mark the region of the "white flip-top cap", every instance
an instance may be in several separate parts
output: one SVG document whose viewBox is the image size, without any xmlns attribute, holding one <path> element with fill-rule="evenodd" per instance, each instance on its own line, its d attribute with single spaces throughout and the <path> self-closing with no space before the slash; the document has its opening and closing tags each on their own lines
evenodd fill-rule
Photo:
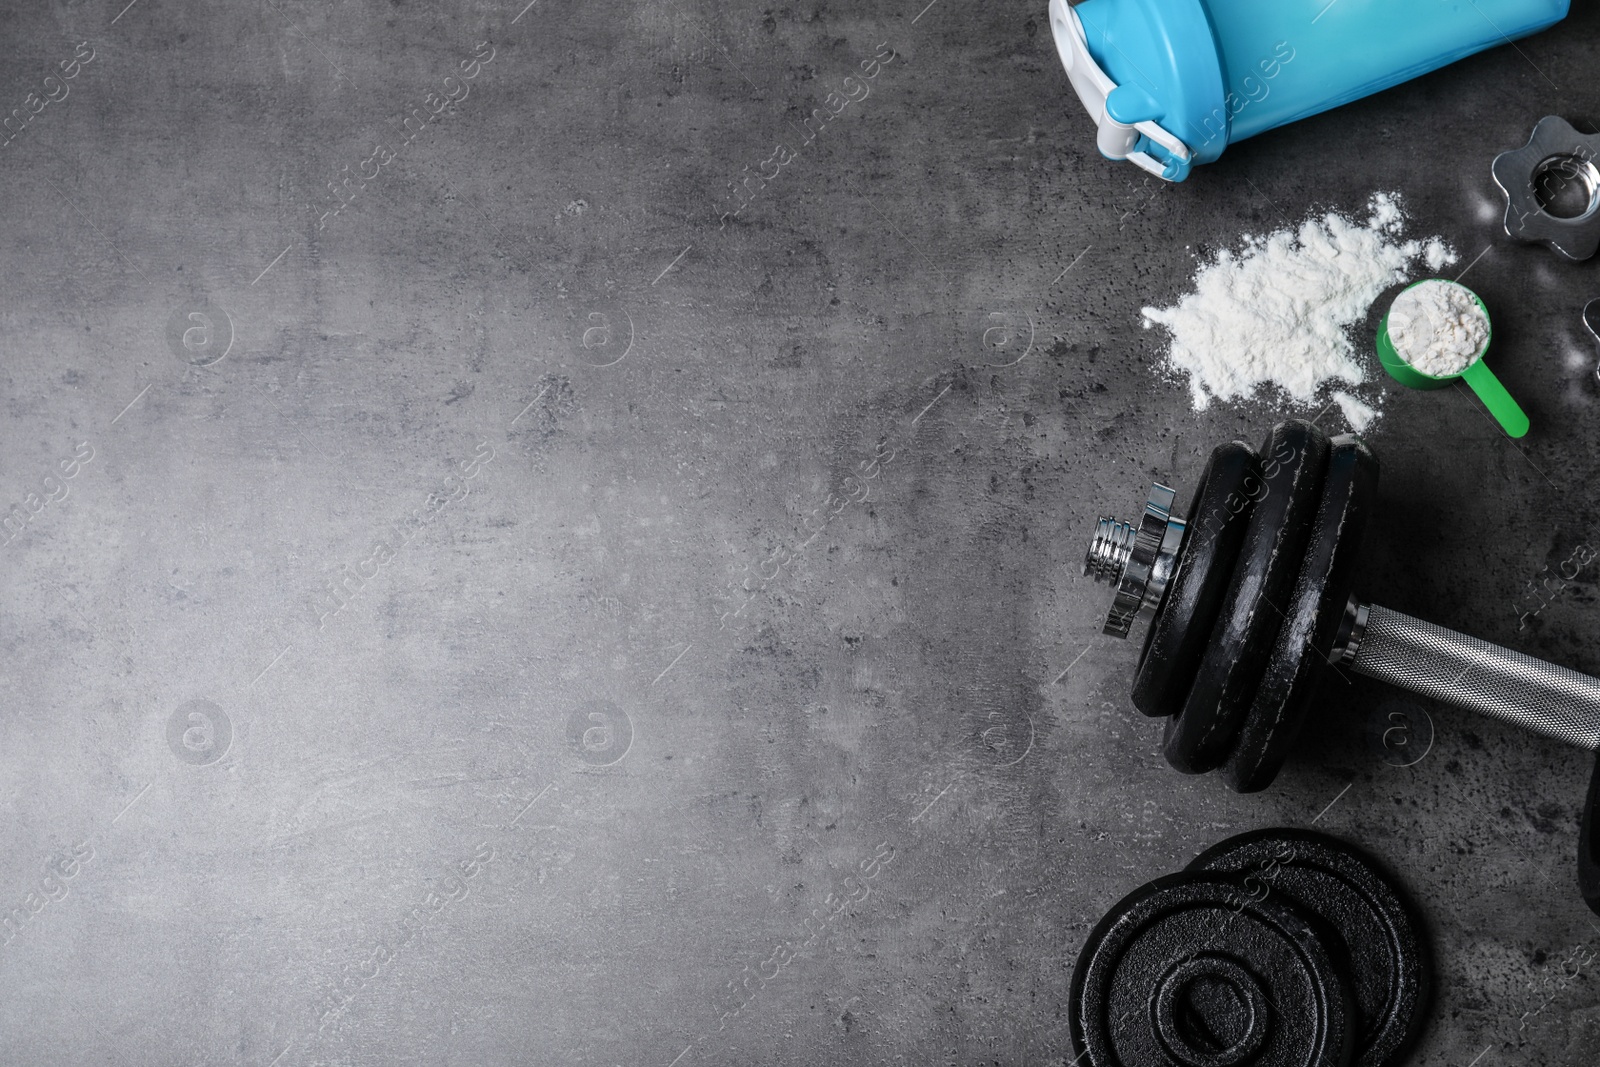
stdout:
<svg viewBox="0 0 1600 1067">
<path fill-rule="evenodd" d="M 1068 0 L 1050 0 L 1049 8 L 1052 31 L 1060 57 L 1073 87 L 1082 104 L 1097 125 L 1097 147 L 1106 158 L 1131 161 L 1153 175 L 1165 178 L 1165 165 L 1149 153 L 1133 150 L 1142 133 L 1182 161 L 1188 161 L 1192 153 L 1181 140 L 1153 121 L 1125 124 L 1114 119 L 1106 112 L 1106 100 L 1118 87 L 1090 52 L 1084 27 Z"/>
</svg>

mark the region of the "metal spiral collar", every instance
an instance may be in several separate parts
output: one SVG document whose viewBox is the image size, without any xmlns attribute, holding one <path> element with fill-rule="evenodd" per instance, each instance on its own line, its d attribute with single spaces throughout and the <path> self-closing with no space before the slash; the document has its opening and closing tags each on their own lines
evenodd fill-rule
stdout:
<svg viewBox="0 0 1600 1067">
<path fill-rule="evenodd" d="M 1102 632 L 1126 639 L 1136 618 L 1153 616 L 1166 592 L 1186 530 L 1185 521 L 1172 515 L 1175 492 L 1158 482 L 1152 486 L 1139 526 L 1104 515 L 1099 519 L 1081 571 L 1086 575 L 1118 588 Z"/>
<path fill-rule="evenodd" d="M 1092 542 L 1083 564 L 1082 573 L 1093 578 L 1097 582 L 1103 581 L 1114 585 L 1119 581 L 1132 551 L 1137 531 L 1131 524 L 1117 521 L 1110 517 L 1101 517 L 1098 521 Z"/>
</svg>

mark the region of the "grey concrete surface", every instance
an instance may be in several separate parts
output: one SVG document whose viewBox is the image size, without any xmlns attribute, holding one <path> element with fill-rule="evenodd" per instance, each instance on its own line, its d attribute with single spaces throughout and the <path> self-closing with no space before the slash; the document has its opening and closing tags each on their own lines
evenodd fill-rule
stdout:
<svg viewBox="0 0 1600 1067">
<path fill-rule="evenodd" d="M 1070 1061 L 1063 993 L 1085 931 L 1115 899 L 1232 832 L 1312 824 L 1365 844 L 1396 869 L 1425 907 L 1441 985 L 1416 1064 L 1593 1064 L 1600 1045 L 1592 956 L 1600 937 L 1572 882 L 1585 757 L 1362 682 L 1325 688 L 1310 735 L 1272 791 L 1248 798 L 1169 771 L 1127 693 L 1137 648 L 1098 635 L 1106 591 L 1077 577 L 1093 518 L 1135 508 L 1152 477 L 1189 488 L 1213 443 L 1307 411 L 1273 395 L 1194 413 L 1137 311 L 1185 292 L 1201 254 L 1323 208 L 1358 211 L 1375 189 L 1402 192 L 1419 231 L 1449 238 L 1496 317 L 1498 371 L 1533 416 L 1531 436 L 1507 441 L 1462 393 L 1383 392 L 1384 496 L 1361 586 L 1388 604 L 1591 672 L 1600 670 L 1592 570 L 1523 627 L 1517 598 L 1597 536 L 1596 356 L 1577 319 L 1600 277 L 1503 237 L 1488 162 L 1550 112 L 1586 126 L 1600 118 L 1594 4 L 1555 30 L 1236 148 L 1177 187 L 1100 159 L 1055 57 L 1041 0 L 764 4 L 702 0 L 202 3 L 52 0 L 0 10 L 5 109 L 63 90 L 0 153 L 5 191 L 0 504 L 32 515 L 0 552 L 0 887 L 16 928 L 0 951 L 0 1062 L 7 1065 L 1060 1064 Z M 1404 769 L 1373 746 L 1396 706 L 1435 727 L 1431 752 Z M 731 184 L 772 167 L 832 91 L 851 100 L 742 210 Z M 458 98 L 416 133 L 434 93 Z"/>
</svg>

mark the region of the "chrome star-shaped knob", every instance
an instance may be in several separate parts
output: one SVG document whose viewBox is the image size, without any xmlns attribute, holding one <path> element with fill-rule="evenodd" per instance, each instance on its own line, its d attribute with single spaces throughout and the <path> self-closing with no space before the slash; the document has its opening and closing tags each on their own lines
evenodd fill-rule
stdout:
<svg viewBox="0 0 1600 1067">
<path fill-rule="evenodd" d="M 1588 260 L 1600 247 L 1600 134 L 1584 135 L 1559 116 L 1549 116 L 1538 122 L 1526 146 L 1499 154 L 1492 163 L 1492 176 L 1507 196 L 1506 231 L 1511 237 L 1530 242 L 1546 244 L 1571 260 Z"/>
</svg>

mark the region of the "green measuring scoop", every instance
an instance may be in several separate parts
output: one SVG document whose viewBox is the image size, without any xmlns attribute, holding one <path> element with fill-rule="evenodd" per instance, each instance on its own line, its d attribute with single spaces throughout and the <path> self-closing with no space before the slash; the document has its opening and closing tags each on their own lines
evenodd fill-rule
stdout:
<svg viewBox="0 0 1600 1067">
<path fill-rule="evenodd" d="M 1449 385 L 1458 378 L 1463 379 L 1506 433 L 1513 438 L 1525 437 L 1530 427 L 1529 419 L 1517 402 L 1483 361 L 1492 337 L 1487 309 L 1477 294 L 1455 282 L 1439 279 L 1427 279 L 1408 285 L 1407 290 L 1421 285 L 1438 284 L 1454 286 L 1467 293 L 1482 313 L 1488 335 L 1471 363 L 1460 374 L 1433 377 L 1418 370 L 1404 359 L 1396 349 L 1389 335 L 1389 314 L 1385 314 L 1377 335 L 1377 352 L 1381 363 L 1389 375 L 1401 384 L 1414 389 L 1436 389 Z"/>
</svg>

